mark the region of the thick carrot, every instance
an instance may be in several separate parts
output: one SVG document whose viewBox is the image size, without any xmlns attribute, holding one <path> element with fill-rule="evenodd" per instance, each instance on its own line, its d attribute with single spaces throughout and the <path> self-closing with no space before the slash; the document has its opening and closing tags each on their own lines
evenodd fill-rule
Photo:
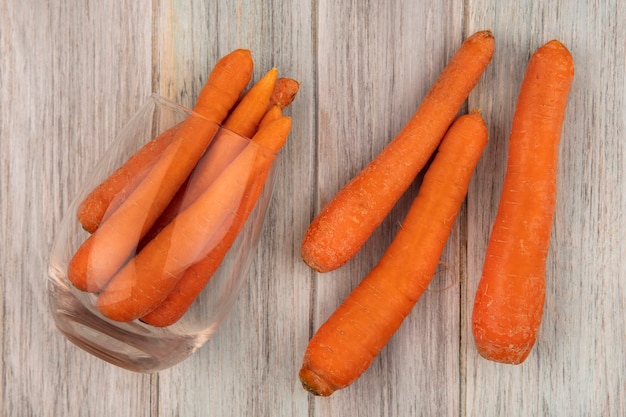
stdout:
<svg viewBox="0 0 626 417">
<path fill-rule="evenodd" d="M 566 47 L 554 39 L 541 47 L 531 57 L 521 86 L 510 133 L 507 167 L 497 213 L 488 243 L 483 270 L 474 301 L 472 327 L 475 343 L 479 354 L 489 360 L 512 364 L 522 363 L 533 349 L 540 326 L 544 309 L 546 264 L 556 200 L 556 177 L 558 150 L 567 100 L 574 73 L 573 59 Z"/>
<path fill-rule="evenodd" d="M 315 395 L 327 396 L 355 381 L 369 366 L 399 327 L 432 280 L 442 252 L 466 194 L 470 179 L 487 141 L 487 129 L 479 112 L 459 117 L 445 136 L 432 163 L 426 172 L 420 189 L 396 236 L 376 266 L 352 292 L 343 303 L 318 330 L 308 345 L 299 375 L 304 388 Z"/>
<path fill-rule="evenodd" d="M 88 194 L 81 202 L 77 211 L 77 217 L 83 228 L 91 234 L 99 227 L 100 223 L 110 216 L 137 186 L 174 138 L 179 124 L 162 133 L 158 136 L 144 145 L 124 163 Z"/>
<path fill-rule="evenodd" d="M 295 98 L 299 90 L 300 84 L 295 80 L 290 78 L 282 77 L 276 80 L 276 84 L 273 92 L 270 98 L 270 101 L 267 110 L 268 110 L 275 105 L 278 105 L 282 110 L 291 104 Z"/>
<path fill-rule="evenodd" d="M 482 31 L 474 34 L 465 41 L 441 74 L 409 122 L 379 155 L 338 192 L 336 196 L 326 205 L 309 226 L 302 243 L 301 256 L 308 265 L 319 272 L 325 272 L 338 268 L 354 256 L 373 232 L 380 224 L 426 163 L 439 143 L 491 59 L 494 48 L 494 40 L 491 31 Z"/>
<path fill-rule="evenodd" d="M 148 231 L 195 166 L 218 130 L 218 125 L 226 116 L 251 78 L 253 64 L 250 52 L 246 50 L 236 50 L 218 61 L 199 97 L 194 109 L 201 109 L 206 118 L 193 112 L 181 125 L 174 139 L 144 179 L 115 212 L 80 246 L 70 262 L 68 269 L 68 277 L 75 286 L 81 290 L 94 292 L 101 290 L 112 277 L 134 252 L 140 240 Z"/>
<path fill-rule="evenodd" d="M 117 321 L 128 321 L 143 317 L 159 305 L 172 291 L 181 278 L 185 270 L 195 263 L 201 260 L 217 245 L 222 242 L 229 229 L 242 220 L 237 216 L 248 202 L 250 185 L 273 161 L 275 153 L 283 144 L 291 127 L 291 118 L 283 117 L 257 133 L 250 144 L 223 172 L 199 198 L 169 224 L 117 273 L 98 297 L 97 306 L 103 315 Z"/>
</svg>

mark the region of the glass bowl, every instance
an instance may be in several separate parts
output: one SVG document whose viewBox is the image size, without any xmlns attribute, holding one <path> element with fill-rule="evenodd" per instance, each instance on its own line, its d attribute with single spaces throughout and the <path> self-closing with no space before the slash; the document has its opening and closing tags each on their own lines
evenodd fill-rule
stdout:
<svg viewBox="0 0 626 417">
<path fill-rule="evenodd" d="M 181 123 L 191 116 L 198 118 L 202 116 L 153 93 L 120 132 L 101 160 L 88 175 L 78 194 L 69 206 L 59 227 L 51 251 L 48 273 L 48 291 L 50 308 L 57 328 L 69 340 L 86 351 L 104 360 L 126 369 L 138 372 L 153 372 L 173 366 L 186 358 L 209 340 L 233 305 L 244 283 L 254 256 L 274 183 L 274 170 L 270 168 L 259 197 L 232 245 L 202 291 L 178 321 L 166 326 L 146 324 L 141 318 L 130 321 L 115 321 L 101 314 L 97 304 L 99 293 L 82 291 L 75 287 L 68 277 L 68 267 L 74 254 L 90 235 L 77 219 L 77 211 L 82 201 L 91 191 L 144 145 L 165 131 Z M 219 146 L 228 148 L 233 161 L 247 149 L 270 161 L 274 161 L 275 153 L 216 124 L 211 131 L 217 132 L 204 153 L 202 159 L 214 157 L 213 149 Z M 239 174 L 244 182 L 252 174 L 243 170 Z M 232 161 L 221 160 L 221 173 Z M 238 197 L 244 198 L 249 194 L 247 190 Z M 221 223 L 218 228 L 228 228 L 228 224 Z M 206 254 L 209 248 L 203 248 L 199 253 Z M 132 257 L 141 249 L 134 249 Z M 203 119 L 208 125 L 212 122 Z"/>
</svg>

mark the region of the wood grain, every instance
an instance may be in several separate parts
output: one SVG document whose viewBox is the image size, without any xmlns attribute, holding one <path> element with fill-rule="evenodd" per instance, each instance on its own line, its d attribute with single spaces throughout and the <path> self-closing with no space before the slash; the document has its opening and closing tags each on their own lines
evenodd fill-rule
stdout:
<svg viewBox="0 0 626 417">
<path fill-rule="evenodd" d="M 311 416 L 606 416 L 626 416 L 626 326 L 623 318 L 626 313 L 626 198 L 624 136 L 626 129 L 626 15 L 619 0 L 559 1 L 520 0 L 512 9 L 508 3 L 478 0 L 444 2 L 312 0 L 254 2 L 170 0 L 65 3 L 58 0 L 0 0 L 0 404 L 0 416 Z M 238 46 L 253 50 L 256 80 L 272 66 L 302 83 L 300 93 L 288 111 L 295 126 L 277 162 L 277 180 L 254 265 L 235 307 L 214 338 L 183 363 L 153 375 L 131 373 L 104 362 L 75 347 L 56 331 L 47 307 L 46 274 L 50 246 L 71 199 L 129 117 L 153 91 L 191 107 L 215 60 Z M 352 386 L 325 399 L 310 397 L 300 386 L 297 375 L 308 338 L 376 262 L 394 235 L 420 185 L 418 179 L 354 260 L 336 272 L 315 275 L 299 259 L 299 244 L 309 222 L 327 201 L 397 133 L 413 113 L 436 76 L 464 38 L 476 30 L 492 28 L 497 42 L 493 61 L 469 99 L 467 108 L 480 108 L 490 128 L 490 142 L 476 172 L 467 199 L 431 287 L 371 368 Z M 574 53 L 576 72 L 563 132 L 558 175 L 558 198 L 549 259 L 546 308 L 539 340 L 527 362 L 516 367 L 486 362 L 476 354 L 469 325 L 473 298 L 502 183 L 511 118 L 526 62 L 535 48 L 553 37 L 562 40 Z"/>
<path fill-rule="evenodd" d="M 62 3 L 2 1 L 0 5 L 0 126 L 2 170 L 0 190 L 2 205 L 0 225 L 1 247 L 1 361 L 0 416 L 114 415 L 125 416 L 149 416 L 151 396 L 150 376 L 133 374 L 113 367 L 78 349 L 63 338 L 56 330 L 48 312 L 46 277 L 48 256 L 55 231 L 73 195 L 120 128 L 150 92 L 151 10 L 122 0 L 114 8 L 99 1 L 85 2 L 70 7 Z"/>
</svg>

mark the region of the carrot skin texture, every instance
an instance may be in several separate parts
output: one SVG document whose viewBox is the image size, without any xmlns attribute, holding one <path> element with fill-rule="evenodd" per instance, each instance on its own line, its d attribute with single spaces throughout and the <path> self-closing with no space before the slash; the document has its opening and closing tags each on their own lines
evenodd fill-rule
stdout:
<svg viewBox="0 0 626 417">
<path fill-rule="evenodd" d="M 276 145 L 280 149 L 291 127 L 291 118 L 284 117 L 273 125 L 267 127 L 268 132 L 259 132 L 255 139 L 226 169 L 198 199 L 171 222 L 114 276 L 98 297 L 97 306 L 101 313 L 111 319 L 118 321 L 129 321 L 143 317 L 156 308 L 172 291 L 180 280 L 187 268 L 204 258 L 206 254 L 222 241 L 231 227 L 236 227 L 241 219 L 236 216 L 247 203 L 246 193 L 260 172 L 272 163 Z M 283 135 L 273 132 L 288 132 Z"/>
<path fill-rule="evenodd" d="M 489 360 L 511 364 L 519 364 L 525 361 L 535 344 L 540 327 L 544 308 L 546 264 L 556 201 L 556 179 L 558 151 L 568 95 L 574 75 L 573 58 L 565 46 L 554 39 L 540 47 L 530 59 L 520 91 L 513 119 L 509 143 L 507 167 L 498 209 L 487 247 L 483 271 L 476 293 L 472 316 L 472 330 L 476 347 L 480 355 Z"/>
<path fill-rule="evenodd" d="M 471 36 L 464 42 L 438 78 L 411 119 L 393 140 L 359 173 L 341 189 L 314 219 L 304 236 L 301 249 L 301 256 L 305 263 L 318 272 L 327 272 L 338 268 L 348 261 L 357 253 L 373 231 L 377 228 L 429 159 L 441 140 L 469 94 L 491 60 L 494 48 L 494 39 L 491 31 L 480 31 Z"/>
<path fill-rule="evenodd" d="M 235 50 L 218 61 L 200 94 L 193 112 L 179 127 L 175 138 L 139 185 L 121 205 L 78 249 L 71 260 L 68 269 L 68 279 L 79 289 L 83 291 L 96 292 L 101 290 L 109 280 L 132 255 L 141 239 L 146 234 L 170 201 L 196 164 L 217 132 L 218 125 L 226 116 L 251 78 L 253 64 L 250 50 Z"/>
<path fill-rule="evenodd" d="M 426 172 L 420 189 L 396 236 L 378 263 L 314 335 L 307 348 L 299 375 L 304 388 L 315 395 L 326 396 L 351 384 L 365 371 L 400 326 L 431 281 L 446 243 L 467 191 L 471 177 L 487 141 L 487 129 L 479 112 L 457 118 L 444 138 L 432 163 Z"/>
</svg>

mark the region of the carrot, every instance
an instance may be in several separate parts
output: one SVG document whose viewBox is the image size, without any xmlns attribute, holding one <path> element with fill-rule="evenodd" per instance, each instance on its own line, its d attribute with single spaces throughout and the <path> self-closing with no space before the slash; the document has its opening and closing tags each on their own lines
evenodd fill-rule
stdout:
<svg viewBox="0 0 626 417">
<path fill-rule="evenodd" d="M 227 229 L 221 240 L 198 262 L 189 267 L 184 273 L 173 289 L 161 303 L 153 310 L 141 318 L 142 322 L 158 327 L 163 327 L 171 325 L 178 321 L 186 312 L 202 291 L 219 267 L 240 232 L 253 209 L 261 194 L 271 167 L 268 163 L 252 181 L 245 197 L 246 202 L 241 204 L 233 222 Z"/>
<path fill-rule="evenodd" d="M 511 364 L 520 364 L 526 359 L 536 341 L 544 309 L 546 264 L 556 200 L 556 178 L 558 149 L 567 100 L 574 73 L 573 59 L 566 47 L 553 39 L 538 49 L 531 57 L 521 86 L 510 133 L 507 166 L 500 201 L 488 244 L 482 273 L 475 297 L 472 318 L 472 330 L 478 353 L 489 360 Z"/>
<path fill-rule="evenodd" d="M 205 155 L 199 162 L 191 175 L 180 188 L 169 204 L 144 238 L 141 247 L 151 239 L 179 213 L 195 201 L 198 197 L 236 156 L 246 144 L 245 138 L 249 138 L 255 133 L 260 122 L 266 112 L 267 105 L 274 90 L 277 74 L 277 68 L 272 68 L 258 81 L 252 87 L 237 104 L 224 123 L 225 129 L 221 129 Z M 237 134 L 243 138 L 236 138 Z"/>
<path fill-rule="evenodd" d="M 224 122 L 224 127 L 245 137 L 251 137 L 254 133 L 259 123 L 266 111 L 275 85 L 278 72 L 276 68 L 272 68 L 248 91 L 240 102 Z"/>
<path fill-rule="evenodd" d="M 264 126 L 268 123 L 281 117 L 282 117 L 282 109 L 279 105 L 275 105 L 271 107 L 270 107 L 259 123 L 259 127 L 263 127 Z"/>
<path fill-rule="evenodd" d="M 137 186 L 156 162 L 163 151 L 173 140 L 179 124 L 162 133 L 157 137 L 145 144 L 122 165 L 89 193 L 81 202 L 77 211 L 77 217 L 83 228 L 91 234 L 99 227 L 100 223 L 110 216 Z"/>
<path fill-rule="evenodd" d="M 222 242 L 229 229 L 242 220 L 236 216 L 247 203 L 249 196 L 245 195 L 250 189 L 250 184 L 272 163 L 275 153 L 284 143 L 291 126 L 291 118 L 283 117 L 258 132 L 254 137 L 250 145 L 236 158 L 198 199 L 169 224 L 117 273 L 98 297 L 97 306 L 101 313 L 111 319 L 119 321 L 130 321 L 144 316 L 158 306 L 172 291 L 181 278 L 185 270 L 202 259 L 217 245 Z"/>
<path fill-rule="evenodd" d="M 282 110 L 291 104 L 295 98 L 299 90 L 300 84 L 295 80 L 290 78 L 282 77 L 276 80 L 276 84 L 274 90 L 271 95 L 267 110 L 271 109 L 274 105 L 278 105 Z"/>
<path fill-rule="evenodd" d="M 491 31 L 482 31 L 474 34 L 464 42 L 436 81 L 418 109 L 407 124 L 382 152 L 336 194 L 312 222 L 304 236 L 301 249 L 301 255 L 304 262 L 317 271 L 326 272 L 340 267 L 355 255 L 372 233 L 380 224 L 426 163 L 439 143 L 491 59 L 494 48 L 494 39 Z"/>
<path fill-rule="evenodd" d="M 426 172 L 420 189 L 396 236 L 376 266 L 349 295 L 342 304 L 317 331 L 307 347 L 299 376 L 304 388 L 315 395 L 327 396 L 355 381 L 369 366 L 398 328 L 426 289 L 433 277 L 442 252 L 466 194 L 472 174 L 487 142 L 487 130 L 481 115 L 477 112 L 457 118 L 446 134 L 432 163 Z"/>
<path fill-rule="evenodd" d="M 251 78 L 253 64 L 250 52 L 246 50 L 236 50 L 219 60 L 212 71 L 206 84 L 200 94 L 195 107 L 199 112 L 191 114 L 181 125 L 174 139 L 144 179 L 122 204 L 78 249 L 71 260 L 68 269 L 68 277 L 75 286 L 84 291 L 95 292 L 101 290 L 133 253 L 141 237 L 145 235 L 190 173 L 218 130 L 218 125 L 226 116 Z M 207 114 L 206 118 L 196 114 Z"/>
</svg>

